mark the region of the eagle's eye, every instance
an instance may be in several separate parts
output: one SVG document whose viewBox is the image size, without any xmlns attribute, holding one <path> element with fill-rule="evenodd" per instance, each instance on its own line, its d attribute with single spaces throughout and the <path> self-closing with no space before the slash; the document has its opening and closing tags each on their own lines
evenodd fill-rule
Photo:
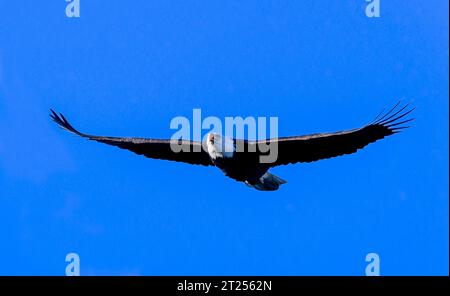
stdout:
<svg viewBox="0 0 450 296">
<path fill-rule="evenodd" d="M 209 141 L 212 143 L 214 143 L 214 134 L 209 134 Z"/>
</svg>

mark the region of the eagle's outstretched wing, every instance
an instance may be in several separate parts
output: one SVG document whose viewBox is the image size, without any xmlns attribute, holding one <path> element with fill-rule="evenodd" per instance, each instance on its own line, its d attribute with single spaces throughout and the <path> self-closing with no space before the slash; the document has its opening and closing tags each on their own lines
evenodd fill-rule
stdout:
<svg viewBox="0 0 450 296">
<path fill-rule="evenodd" d="M 185 140 L 150 139 L 142 138 L 115 137 L 95 136 L 82 133 L 73 128 L 72 126 L 60 112 L 59 116 L 54 110 L 50 110 L 52 114 L 50 114 L 51 118 L 62 128 L 72 133 L 87 139 L 92 140 L 132 151 L 137 154 L 145 156 L 149 158 L 160 159 L 181 162 L 191 164 L 208 166 L 213 164 L 212 163 L 209 156 L 200 142 Z M 171 144 L 181 145 L 184 148 L 178 152 L 174 152 L 171 147 Z"/>
<path fill-rule="evenodd" d="M 371 143 L 393 134 L 397 133 L 408 126 L 403 125 L 415 118 L 405 119 L 405 116 L 412 112 L 415 108 L 408 108 L 408 104 L 400 108 L 400 101 L 389 111 L 385 113 L 381 112 L 372 123 L 360 128 L 332 133 L 324 133 L 301 136 L 278 138 L 253 142 L 255 144 L 262 143 L 269 144 L 275 142 L 278 144 L 278 156 L 276 161 L 267 165 L 271 167 L 293 163 L 302 162 L 311 162 L 347 154 L 353 153 Z"/>
</svg>

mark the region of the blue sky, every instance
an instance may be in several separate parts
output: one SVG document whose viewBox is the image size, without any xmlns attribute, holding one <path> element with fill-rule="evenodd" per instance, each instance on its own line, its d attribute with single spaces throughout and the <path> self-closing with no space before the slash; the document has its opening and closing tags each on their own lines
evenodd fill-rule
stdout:
<svg viewBox="0 0 450 296">
<path fill-rule="evenodd" d="M 66 18 L 64 1 L 1 1 L 0 11 L 0 275 L 64 275 L 66 253 L 79 253 L 83 275 L 232 275 L 364 275 L 366 253 L 379 253 L 383 275 L 448 275 L 449 141 L 448 119 L 449 95 L 448 1 L 381 1 L 381 17 L 366 18 L 364 1 L 103 1 L 81 0 L 81 19 Z M 382 108 L 393 105 L 400 98 L 411 100 L 416 107 L 414 128 L 371 145 L 356 154 L 319 162 L 275 168 L 272 172 L 289 181 L 277 192 L 261 193 L 225 177 L 216 169 L 147 159 L 119 149 L 77 138 L 58 129 L 48 118 L 49 107 L 64 113 L 79 130 L 102 135 L 168 138 L 175 132 L 168 127 L 174 116 L 192 116 L 192 108 L 201 108 L 204 116 L 279 116 L 279 136 L 338 130 L 357 127 L 370 121 Z"/>
</svg>

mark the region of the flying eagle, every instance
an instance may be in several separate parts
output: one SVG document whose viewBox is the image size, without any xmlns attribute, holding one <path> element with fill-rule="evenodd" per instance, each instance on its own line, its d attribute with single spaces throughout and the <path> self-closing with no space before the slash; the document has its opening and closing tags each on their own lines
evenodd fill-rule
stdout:
<svg viewBox="0 0 450 296">
<path fill-rule="evenodd" d="M 283 179 L 270 173 L 268 170 L 273 167 L 301 162 L 311 162 L 353 153 L 369 144 L 407 128 L 404 124 L 415 118 L 406 119 L 405 116 L 411 113 L 415 108 L 408 108 L 408 104 L 402 107 L 399 102 L 387 112 L 382 112 L 370 123 L 360 128 L 331 133 L 322 133 L 300 136 L 275 138 L 255 141 L 242 140 L 225 137 L 215 133 L 209 133 L 205 142 L 184 140 L 155 139 L 120 137 L 96 136 L 82 133 L 73 128 L 62 114 L 58 114 L 52 110 L 50 116 L 60 127 L 72 133 L 87 139 L 119 147 L 150 158 L 174 161 L 206 166 L 216 166 L 227 176 L 235 180 L 243 182 L 249 186 L 262 191 L 273 191 L 278 189 L 280 185 L 286 183 Z M 272 162 L 261 162 L 261 157 L 264 153 L 256 147 L 263 145 L 275 144 L 278 150 L 276 160 Z M 182 146 L 181 151 L 174 151 L 173 144 Z M 241 151 L 235 147 L 244 147 Z"/>
</svg>

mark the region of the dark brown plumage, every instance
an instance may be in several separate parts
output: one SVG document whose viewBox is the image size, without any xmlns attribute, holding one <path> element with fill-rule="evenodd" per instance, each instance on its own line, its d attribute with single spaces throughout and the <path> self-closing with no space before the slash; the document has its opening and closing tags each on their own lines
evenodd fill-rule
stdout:
<svg viewBox="0 0 450 296">
<path fill-rule="evenodd" d="M 276 141 L 278 144 L 278 160 L 271 165 L 271 167 L 302 162 L 311 162 L 343 155 L 355 153 L 358 149 L 362 149 L 369 144 L 388 136 L 394 134 L 407 127 L 402 125 L 415 119 L 413 118 L 400 120 L 412 112 L 415 108 L 407 109 L 408 104 L 397 110 L 400 103 L 399 101 L 390 111 L 382 115 L 377 116 L 373 122 L 361 128 L 331 133 L 322 133 L 300 136 L 271 139 L 268 141 L 258 141 L 261 142 L 270 143 Z"/>
<path fill-rule="evenodd" d="M 186 140 L 175 140 L 115 137 L 95 136 L 82 133 L 73 128 L 63 115 L 51 110 L 51 118 L 62 128 L 81 137 L 132 151 L 137 154 L 151 158 L 167 160 L 207 166 L 213 165 L 222 170 L 226 176 L 245 183 L 259 190 L 270 191 L 277 190 L 281 184 L 287 182 L 267 171 L 274 166 L 304 162 L 311 162 L 356 152 L 369 144 L 407 128 L 404 124 L 410 122 L 413 118 L 405 119 L 415 108 L 408 109 L 408 103 L 399 109 L 400 101 L 391 110 L 376 117 L 374 121 L 361 128 L 331 133 L 324 133 L 301 136 L 278 138 L 256 141 L 239 140 L 226 138 L 216 134 L 210 134 L 206 143 Z M 271 163 L 261 163 L 260 156 L 267 155 L 258 148 L 260 144 L 271 145 L 276 145 L 278 154 L 275 161 Z M 230 144 L 235 149 L 230 153 L 224 153 L 220 147 L 226 143 Z M 173 151 L 171 144 L 177 144 L 183 147 L 182 151 L 178 152 Z M 244 151 L 236 150 L 237 146 L 244 147 Z"/>
<path fill-rule="evenodd" d="M 51 109 L 51 118 L 62 128 L 72 133 L 87 139 L 129 150 L 137 154 L 150 158 L 174 161 L 206 166 L 213 165 L 209 157 L 204 148 L 200 149 L 193 146 L 203 146 L 200 142 L 184 140 L 180 141 L 174 141 L 178 144 L 180 144 L 185 148 L 180 152 L 173 152 L 170 146 L 173 141 L 165 139 L 152 139 L 128 137 L 117 137 L 97 136 L 85 134 L 80 132 L 74 128 L 72 126 L 61 113 L 59 115 Z M 182 152 L 185 151 L 195 151 L 199 150 L 202 152 Z"/>
</svg>

